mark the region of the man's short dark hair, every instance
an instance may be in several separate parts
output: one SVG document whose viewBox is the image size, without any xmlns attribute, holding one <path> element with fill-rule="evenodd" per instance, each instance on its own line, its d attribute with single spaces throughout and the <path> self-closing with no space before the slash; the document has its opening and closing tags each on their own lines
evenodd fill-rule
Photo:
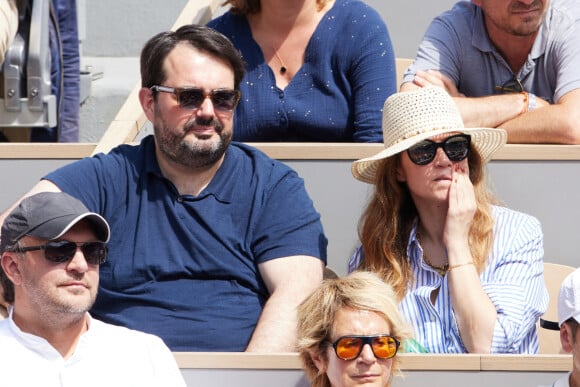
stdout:
<svg viewBox="0 0 580 387">
<path fill-rule="evenodd" d="M 149 88 L 154 85 L 162 85 L 167 77 L 163 69 L 163 65 L 164 61 L 177 44 L 184 42 L 189 44 L 196 49 L 209 54 L 214 57 L 222 60 L 230 65 L 234 73 L 234 88 L 238 89 L 245 72 L 243 61 L 239 52 L 233 45 L 228 38 L 217 31 L 205 26 L 189 24 L 181 27 L 175 31 L 169 31 L 160 33 L 156 35 L 147 42 L 142 50 L 140 62 L 141 72 L 141 83 L 142 87 Z"/>
</svg>

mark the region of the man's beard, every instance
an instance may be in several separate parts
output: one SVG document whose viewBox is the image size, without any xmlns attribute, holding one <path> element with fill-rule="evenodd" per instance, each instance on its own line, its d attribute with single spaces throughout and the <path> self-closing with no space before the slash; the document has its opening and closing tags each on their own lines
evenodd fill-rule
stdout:
<svg viewBox="0 0 580 387">
<path fill-rule="evenodd" d="M 223 126 L 220 122 L 214 119 L 205 120 L 198 117 L 195 121 L 191 121 L 185 124 L 182 135 L 175 134 L 170 130 L 166 128 L 161 129 L 154 127 L 155 138 L 160 151 L 169 159 L 177 164 L 192 168 L 200 168 L 210 166 L 216 163 L 221 159 L 232 140 L 232 135 L 231 131 L 224 131 Z M 193 142 L 184 140 L 185 137 L 195 125 L 208 126 L 212 126 L 218 135 L 218 139 L 210 142 L 209 139 L 204 139 L 202 135 L 197 137 L 198 141 Z"/>
<path fill-rule="evenodd" d="M 526 19 L 524 24 L 513 27 L 510 29 L 510 33 L 515 36 L 526 37 L 535 34 L 539 29 L 544 20 L 546 11 L 546 9 L 539 19 L 533 18 Z M 542 9 L 542 4 L 539 0 L 535 0 L 532 4 L 528 5 L 517 3 L 514 4 L 511 10 L 514 11 L 524 11 L 537 8 Z"/>
<path fill-rule="evenodd" d="M 96 298 L 96 292 L 92 293 L 89 292 L 88 296 L 83 296 L 80 291 L 78 294 L 67 294 L 62 290 L 55 290 L 50 286 L 27 277 L 24 281 L 23 286 L 32 302 L 38 315 L 46 325 L 55 328 L 63 327 L 62 326 L 84 318 L 86 312 L 88 312 L 94 303 Z M 83 275 L 73 273 L 71 276 L 76 280 L 81 280 Z"/>
</svg>

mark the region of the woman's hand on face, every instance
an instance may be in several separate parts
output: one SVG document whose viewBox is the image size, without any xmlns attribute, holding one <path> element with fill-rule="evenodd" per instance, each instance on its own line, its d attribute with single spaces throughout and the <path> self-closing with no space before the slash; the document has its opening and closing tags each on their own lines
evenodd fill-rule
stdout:
<svg viewBox="0 0 580 387">
<path fill-rule="evenodd" d="M 469 229 L 477 207 L 474 189 L 469 177 L 469 172 L 467 166 L 463 167 L 458 163 L 453 166 L 452 175 L 452 180 L 448 196 L 448 211 L 443 236 L 445 244 L 449 251 L 451 243 L 467 243 L 468 239 Z"/>
</svg>

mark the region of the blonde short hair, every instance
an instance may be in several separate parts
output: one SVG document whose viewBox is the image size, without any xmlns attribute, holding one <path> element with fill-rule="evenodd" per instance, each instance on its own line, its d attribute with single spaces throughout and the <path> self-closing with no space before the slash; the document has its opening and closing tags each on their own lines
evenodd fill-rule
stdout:
<svg viewBox="0 0 580 387">
<path fill-rule="evenodd" d="M 326 374 L 319 371 L 312 359 L 312 354 L 318 356 L 326 362 L 328 361 L 326 353 L 338 311 L 347 308 L 374 312 L 382 316 L 389 324 L 391 328 L 391 334 L 401 342 L 410 337 L 409 330 L 398 309 L 398 303 L 392 287 L 384 282 L 375 273 L 359 271 L 348 276 L 325 280 L 312 294 L 299 305 L 298 312 L 297 337 L 298 335 L 297 349 L 301 358 L 305 372 L 310 381 L 312 387 L 330 387 L 330 382 Z M 395 373 L 399 372 L 397 355 L 393 359 L 393 369 Z"/>
</svg>

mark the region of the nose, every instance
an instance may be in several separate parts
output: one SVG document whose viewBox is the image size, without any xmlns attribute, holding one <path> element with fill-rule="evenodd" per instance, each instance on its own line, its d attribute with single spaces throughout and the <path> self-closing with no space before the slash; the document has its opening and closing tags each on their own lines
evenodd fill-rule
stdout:
<svg viewBox="0 0 580 387">
<path fill-rule="evenodd" d="M 358 358 L 361 361 L 365 363 L 371 363 L 376 361 L 376 358 L 374 354 L 370 345 L 368 344 L 364 344 L 361 352 Z"/>
<path fill-rule="evenodd" d="M 448 166 L 452 164 L 452 163 L 445 152 L 442 147 L 439 147 L 436 152 L 435 159 L 435 163 L 439 166 Z"/>
<path fill-rule="evenodd" d="M 215 114 L 213 103 L 209 95 L 206 95 L 196 112 L 198 116 L 205 117 L 213 117 Z"/>
<path fill-rule="evenodd" d="M 84 255 L 79 246 L 77 246 L 77 248 L 73 257 L 69 262 L 67 265 L 67 270 L 82 273 L 86 272 L 88 269 L 88 264 L 86 260 Z"/>
</svg>

